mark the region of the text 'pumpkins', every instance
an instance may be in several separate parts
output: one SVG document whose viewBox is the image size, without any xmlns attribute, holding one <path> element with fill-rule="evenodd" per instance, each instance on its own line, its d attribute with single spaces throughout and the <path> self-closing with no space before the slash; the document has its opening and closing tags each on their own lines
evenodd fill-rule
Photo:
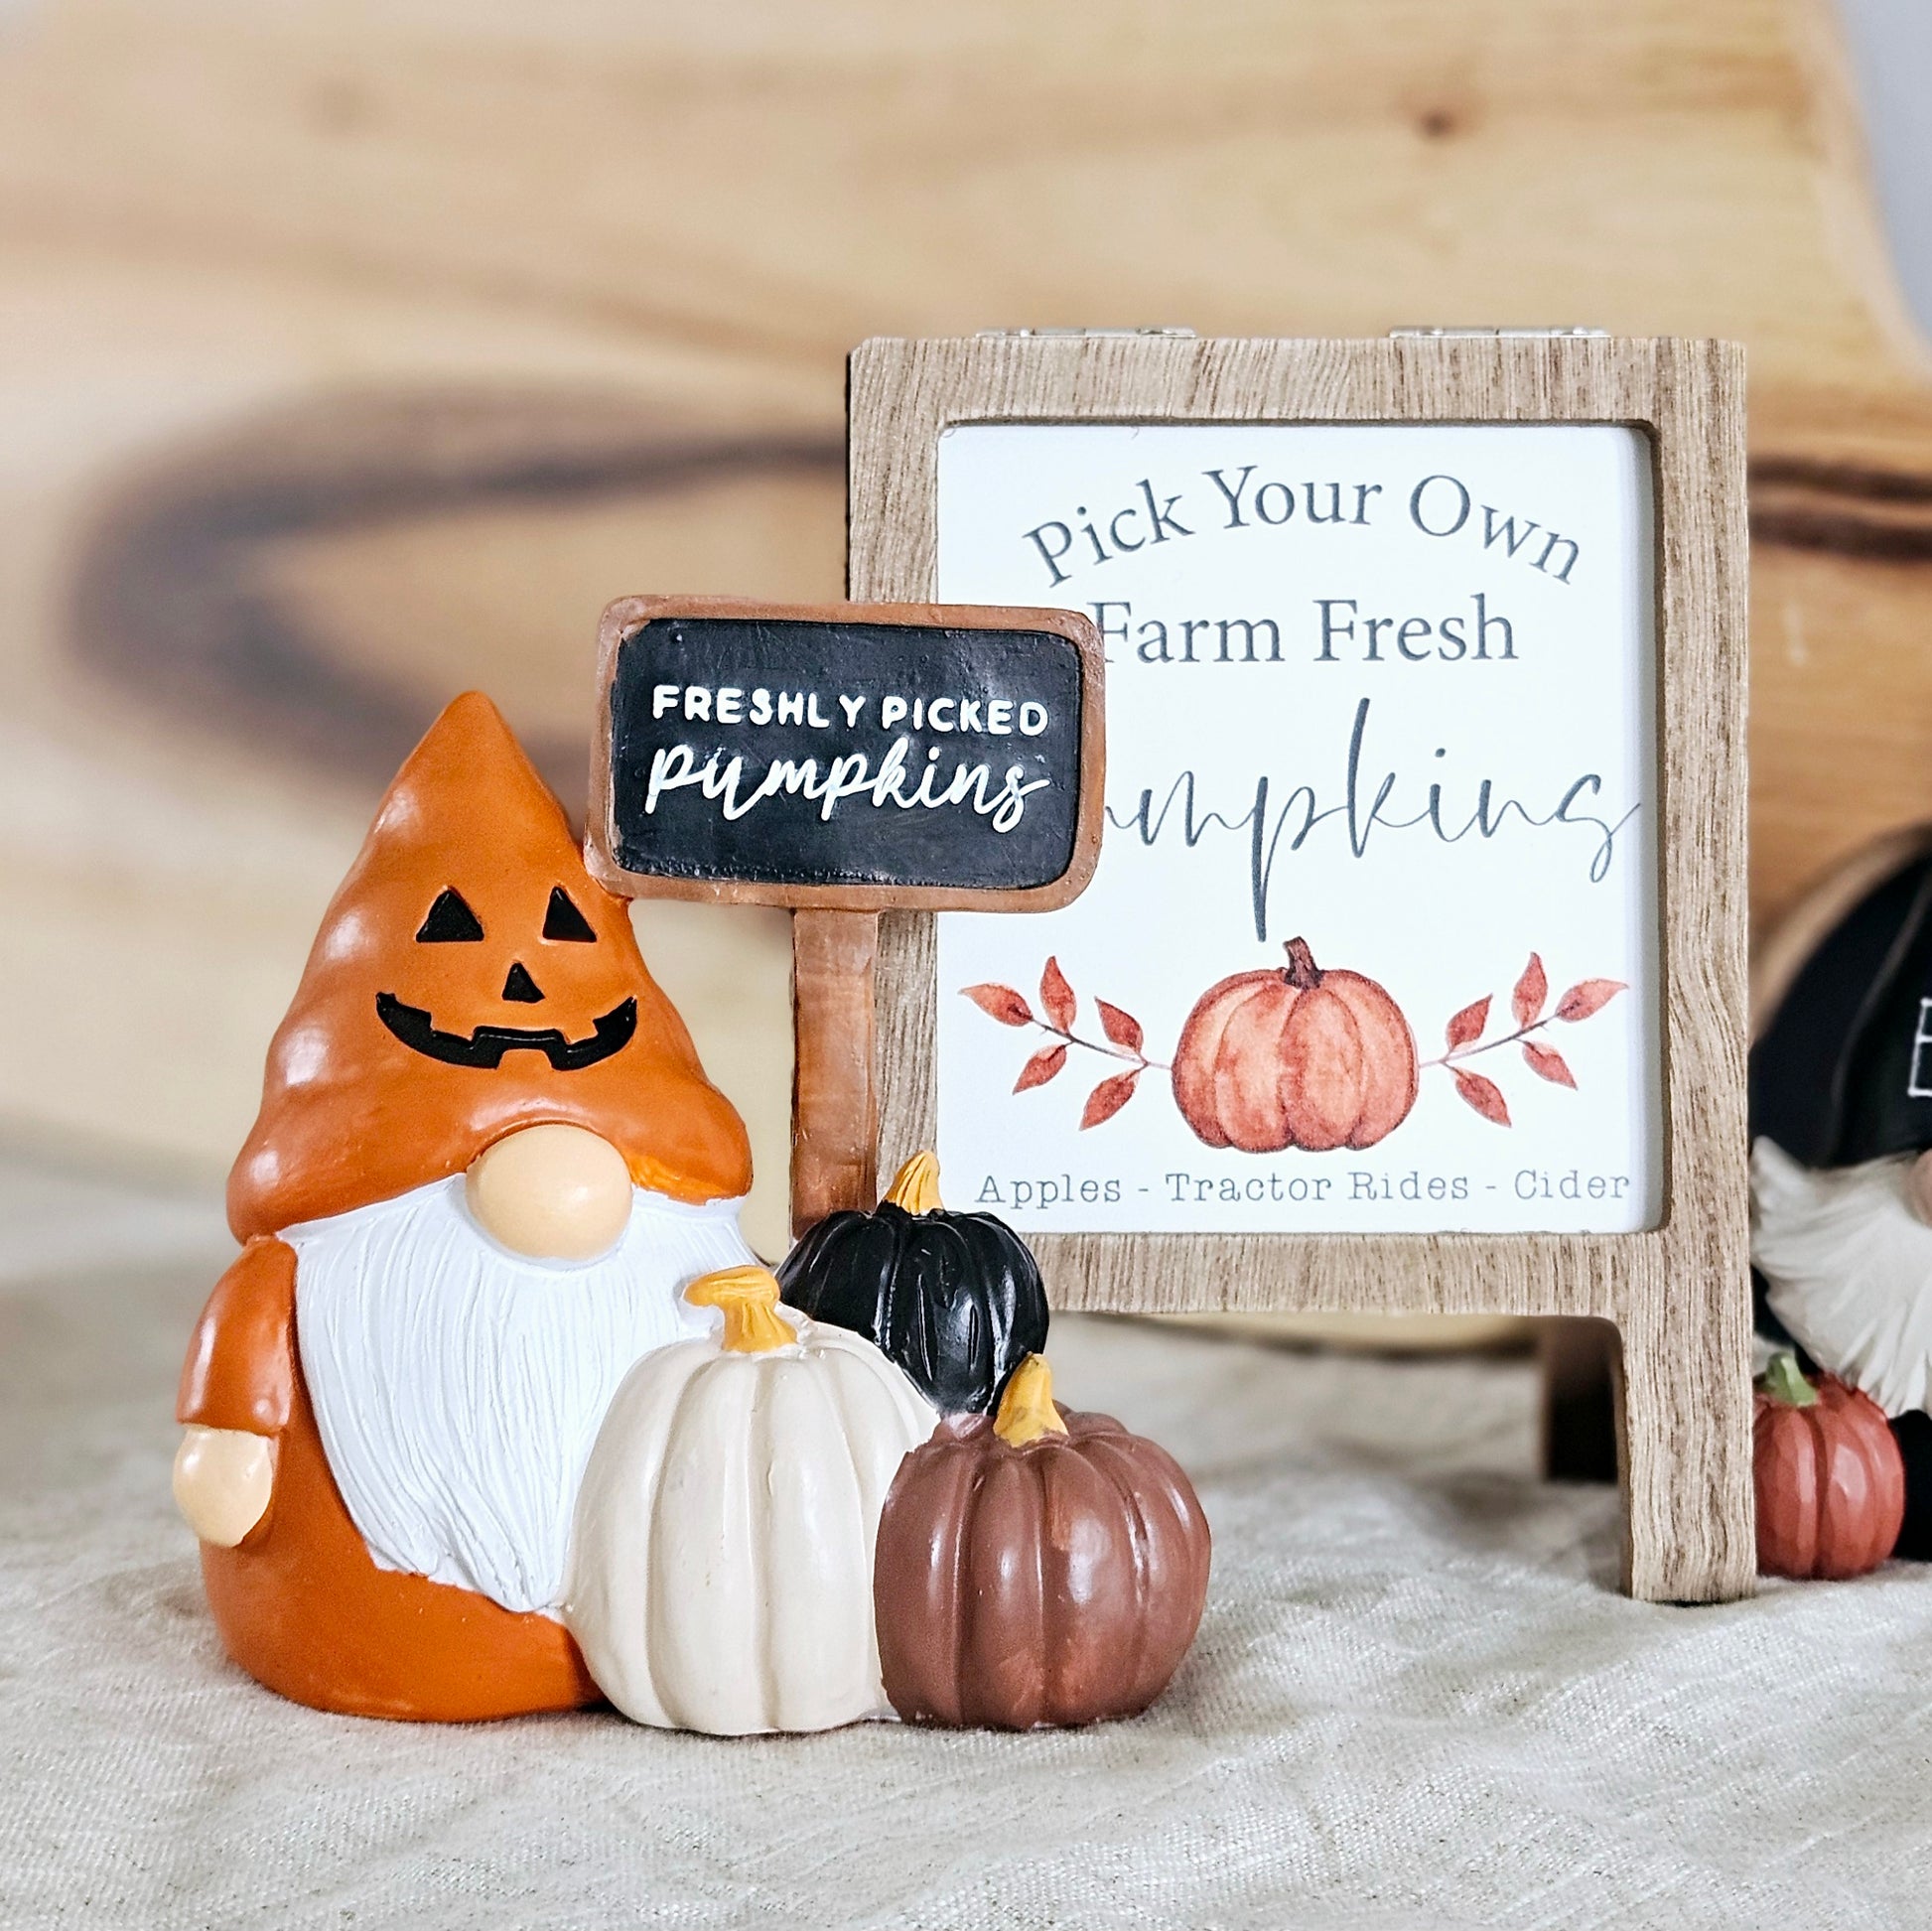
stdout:
<svg viewBox="0 0 1932 1931">
<path fill-rule="evenodd" d="M 924 1152 L 907 1161 L 875 1212 L 849 1210 L 831 1214 L 802 1237 L 778 1270 L 784 1301 L 813 1317 L 865 1335 L 900 1367 L 944 1415 L 990 1410 L 1019 1362 L 1045 1347 L 1049 1311 L 1036 1261 L 1019 1235 L 992 1214 L 946 1211 L 939 1200 L 937 1159 Z"/>
<path fill-rule="evenodd" d="M 1244 972 L 1220 981 L 1197 1001 L 1182 1029 L 1171 1068 L 1175 1102 L 1198 1138 L 1211 1147 L 1270 1154 L 1294 1147 L 1313 1152 L 1371 1147 L 1402 1123 L 1417 1098 L 1418 1064 L 1413 1034 L 1403 1013 L 1380 983 L 1352 971 L 1320 969 L 1304 938 L 1288 943 L 1288 968 Z"/>
<path fill-rule="evenodd" d="M 1167 1452 L 1106 1416 L 1066 1411 L 1053 1402 L 1047 1363 L 1034 1355 L 1011 1378 L 997 1417 L 953 1417 L 906 1458 L 881 1517 L 875 1574 L 877 1619 L 886 1689 L 896 1711 L 907 1721 L 1014 1728 L 1080 1724 L 1138 1714 L 1164 1691 L 1193 1640 L 1203 1606 L 1210 1560 L 1210 1532 L 1190 1482 Z"/>
<path fill-rule="evenodd" d="M 873 1620 L 873 1556 L 881 1508 L 903 1457 L 928 1437 L 936 1419 L 901 1373 L 862 1336 L 777 1311 L 778 1283 L 764 1268 L 742 1267 L 703 1277 L 685 1291 L 692 1304 L 721 1308 L 722 1333 L 662 1348 L 640 1360 L 621 1384 L 596 1440 L 578 1500 L 565 1620 L 599 1689 L 625 1715 L 644 1724 L 724 1734 L 821 1729 L 888 1714 Z"/>
</svg>

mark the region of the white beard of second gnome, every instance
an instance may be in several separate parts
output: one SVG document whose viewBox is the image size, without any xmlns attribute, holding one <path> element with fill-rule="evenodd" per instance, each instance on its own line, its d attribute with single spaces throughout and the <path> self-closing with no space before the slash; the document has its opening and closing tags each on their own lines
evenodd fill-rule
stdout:
<svg viewBox="0 0 1932 1931">
<path fill-rule="evenodd" d="M 610 1253 L 585 1263 L 552 1263 L 511 1254 L 479 1229 L 466 1207 L 462 1174 L 361 1209 L 290 1229 L 282 1236 L 297 1253 L 296 1310 L 300 1360 L 330 1466 L 350 1517 L 378 1565 L 480 1592 L 512 1611 L 554 1611 L 561 1600 L 575 1499 L 592 1443 L 617 1387 L 634 1361 L 657 1347 L 711 1331 L 717 1315 L 684 1304 L 681 1289 L 698 1275 L 755 1259 L 738 1228 L 738 1200 L 694 1208 L 636 1188 L 626 1229 Z"/>
<path fill-rule="evenodd" d="M 1838 1170 L 1809 1171 L 1761 1136 L 1751 1148 L 1752 1262 L 1766 1279 L 1768 1304 L 1788 1330 L 1821 1364 L 1873 1399 L 1889 1417 L 1932 1406 L 1932 1231 L 1914 1208 L 1911 1179 L 1916 1157 L 1907 1153 Z"/>
</svg>

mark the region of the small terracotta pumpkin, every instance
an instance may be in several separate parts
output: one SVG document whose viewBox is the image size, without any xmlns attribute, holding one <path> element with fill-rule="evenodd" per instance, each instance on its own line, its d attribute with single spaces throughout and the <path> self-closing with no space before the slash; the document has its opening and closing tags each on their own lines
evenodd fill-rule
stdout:
<svg viewBox="0 0 1932 1931">
<path fill-rule="evenodd" d="M 1840 1580 L 1867 1573 L 1891 1556 L 1903 1519 L 1905 1499 L 1903 1459 L 1884 1414 L 1869 1398 L 1830 1375 L 1811 1382 L 1799 1371 L 1795 1356 L 1786 1349 L 1774 1357 L 1757 1387 L 1754 1418 L 1757 1542 L 1759 1573 L 1799 1579 Z"/>
<path fill-rule="evenodd" d="M 1173 1060 L 1173 1089 L 1179 1109 L 1198 1138 L 1213 1147 L 1268 1154 L 1295 1147 L 1311 1151 L 1371 1147 L 1405 1120 L 1416 1098 L 1418 1069 L 1414 1035 L 1400 1008 L 1380 984 L 1356 972 L 1319 969 L 1305 939 L 1289 941 L 1287 969 L 1246 972 L 1222 980 L 1199 999 L 1185 1023 Z"/>
<path fill-rule="evenodd" d="M 777 1271 L 785 1303 L 818 1319 L 866 1335 L 899 1367 L 943 1414 L 991 1409 L 1018 1363 L 1045 1346 L 1049 1311 L 1037 1264 L 1020 1236 L 993 1214 L 946 1211 L 939 1198 L 937 1158 L 922 1152 L 907 1160 L 876 1211 L 834 1212 L 804 1235 Z"/>
<path fill-rule="evenodd" d="M 949 1419 L 903 1462 L 882 1513 L 875 1565 L 875 1610 L 886 1690 L 896 1711 L 906 1721 L 1015 1728 L 1080 1724 L 1138 1714 L 1165 1690 L 1193 1639 L 1202 1610 L 1210 1561 L 1210 1533 L 1190 1482 L 1167 1452 L 1106 1416 L 1066 1411 L 1053 1402 L 1047 1362 L 1035 1354 L 1015 1371 L 995 1417 Z"/>
</svg>

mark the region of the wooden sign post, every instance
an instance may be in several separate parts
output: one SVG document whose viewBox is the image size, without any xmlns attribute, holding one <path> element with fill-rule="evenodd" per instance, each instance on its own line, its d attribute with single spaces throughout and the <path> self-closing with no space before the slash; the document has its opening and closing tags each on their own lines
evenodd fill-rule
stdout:
<svg viewBox="0 0 1932 1931">
<path fill-rule="evenodd" d="M 1745 572 L 1741 354 L 1724 344 L 1468 332 L 1375 342 L 1202 341 L 1173 333 L 869 342 L 851 359 L 850 585 L 855 595 L 1057 601 L 1091 616 L 1108 651 L 1109 835 L 1092 890 L 1047 920 L 895 918 L 881 935 L 881 1165 L 936 1146 L 956 1204 L 1001 1212 L 1035 1245 L 1056 1306 L 1134 1311 L 1280 1310 L 1592 1316 L 1621 1337 L 1620 1471 L 1627 1507 L 1625 1586 L 1648 1599 L 1715 1600 L 1749 1592 L 1754 1575 L 1744 1106 Z"/>
<path fill-rule="evenodd" d="M 1062 610 L 902 604 L 780 606 L 727 600 L 632 597 L 611 604 L 603 618 L 587 859 L 595 877 L 618 894 L 792 907 L 795 1055 L 791 1213 L 794 1229 L 876 1198 L 879 1125 L 873 985 L 883 909 L 1039 911 L 1067 905 L 1092 877 L 1100 840 L 1104 763 L 1101 644 L 1089 619 Z"/>
</svg>

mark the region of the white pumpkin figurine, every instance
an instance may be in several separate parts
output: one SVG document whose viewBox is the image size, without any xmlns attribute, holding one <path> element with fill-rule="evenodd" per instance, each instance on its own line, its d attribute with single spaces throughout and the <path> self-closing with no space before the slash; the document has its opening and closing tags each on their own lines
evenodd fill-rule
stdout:
<svg viewBox="0 0 1932 1931">
<path fill-rule="evenodd" d="M 685 1291 L 689 1302 L 722 1310 L 722 1333 L 657 1349 L 636 1363 L 618 1391 L 595 1443 L 578 1499 L 564 1616 L 601 1691 L 636 1722 L 721 1734 L 815 1730 L 894 1714 L 884 1693 L 873 1609 L 874 1543 L 883 1502 L 905 1453 L 929 1438 L 937 1419 L 906 1377 L 868 1339 L 778 1308 L 779 1284 L 767 1270 L 745 1265 L 702 1277 Z"/>
</svg>

